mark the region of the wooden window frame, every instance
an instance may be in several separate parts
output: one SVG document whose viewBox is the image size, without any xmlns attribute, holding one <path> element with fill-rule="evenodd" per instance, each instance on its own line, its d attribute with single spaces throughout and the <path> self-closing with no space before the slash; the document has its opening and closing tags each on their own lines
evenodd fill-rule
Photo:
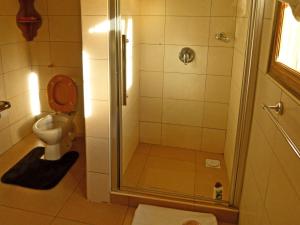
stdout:
<svg viewBox="0 0 300 225">
<path fill-rule="evenodd" d="M 300 99 L 300 72 L 297 71 L 289 67 L 284 64 L 277 61 L 276 60 L 279 54 L 281 38 L 283 19 L 284 15 L 284 11 L 287 6 L 287 3 L 279 2 L 277 13 L 277 18 L 275 26 L 271 56 L 269 65 L 269 69 L 268 71 L 270 76 L 272 77 L 280 84 L 299 99 Z"/>
</svg>

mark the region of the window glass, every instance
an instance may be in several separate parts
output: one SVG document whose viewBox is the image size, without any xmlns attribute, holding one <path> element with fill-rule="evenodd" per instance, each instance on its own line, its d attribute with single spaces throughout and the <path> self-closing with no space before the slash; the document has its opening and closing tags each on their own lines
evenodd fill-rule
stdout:
<svg viewBox="0 0 300 225">
<path fill-rule="evenodd" d="M 284 12 L 284 14 L 281 33 L 280 43 L 280 47 L 278 56 L 276 60 L 277 61 L 284 64 L 289 67 L 299 72 L 300 72 L 300 22 L 297 21 L 293 16 L 291 8 L 287 5 L 286 6 Z"/>
</svg>

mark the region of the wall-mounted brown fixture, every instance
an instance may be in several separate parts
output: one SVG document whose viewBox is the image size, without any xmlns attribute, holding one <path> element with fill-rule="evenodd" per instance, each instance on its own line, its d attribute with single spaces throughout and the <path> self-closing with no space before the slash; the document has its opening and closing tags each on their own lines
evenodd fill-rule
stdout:
<svg viewBox="0 0 300 225">
<path fill-rule="evenodd" d="M 17 14 L 16 19 L 18 27 L 20 28 L 23 34 L 23 35 L 27 41 L 32 41 L 37 34 L 38 29 L 40 28 L 42 23 L 42 19 L 40 15 L 36 10 L 34 6 L 34 0 L 19 0 L 20 8 L 18 13 Z"/>
</svg>

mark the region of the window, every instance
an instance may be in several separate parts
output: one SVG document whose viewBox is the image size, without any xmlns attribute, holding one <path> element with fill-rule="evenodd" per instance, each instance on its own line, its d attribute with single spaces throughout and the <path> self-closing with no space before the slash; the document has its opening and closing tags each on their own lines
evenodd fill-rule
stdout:
<svg viewBox="0 0 300 225">
<path fill-rule="evenodd" d="M 277 19 L 274 37 L 274 41 L 272 51 L 270 64 L 269 69 L 269 74 L 282 85 L 288 90 L 293 93 L 296 97 L 300 99 L 300 23 L 295 18 L 289 5 L 280 1 L 278 9 Z"/>
</svg>

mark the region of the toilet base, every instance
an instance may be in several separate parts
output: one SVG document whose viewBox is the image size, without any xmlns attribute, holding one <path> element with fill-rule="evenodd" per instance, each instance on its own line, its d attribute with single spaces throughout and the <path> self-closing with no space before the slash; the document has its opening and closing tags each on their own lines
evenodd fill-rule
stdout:
<svg viewBox="0 0 300 225">
<path fill-rule="evenodd" d="M 60 148 L 60 144 L 57 144 L 53 145 L 47 145 L 45 149 L 44 158 L 42 159 L 47 160 L 57 160 L 61 158 Z"/>
<path fill-rule="evenodd" d="M 74 138 L 71 132 L 60 142 L 60 143 L 52 145 L 48 145 L 45 147 L 45 151 L 43 159 L 46 160 L 59 160 L 63 154 L 70 150 L 72 145 L 72 141 Z"/>
</svg>

